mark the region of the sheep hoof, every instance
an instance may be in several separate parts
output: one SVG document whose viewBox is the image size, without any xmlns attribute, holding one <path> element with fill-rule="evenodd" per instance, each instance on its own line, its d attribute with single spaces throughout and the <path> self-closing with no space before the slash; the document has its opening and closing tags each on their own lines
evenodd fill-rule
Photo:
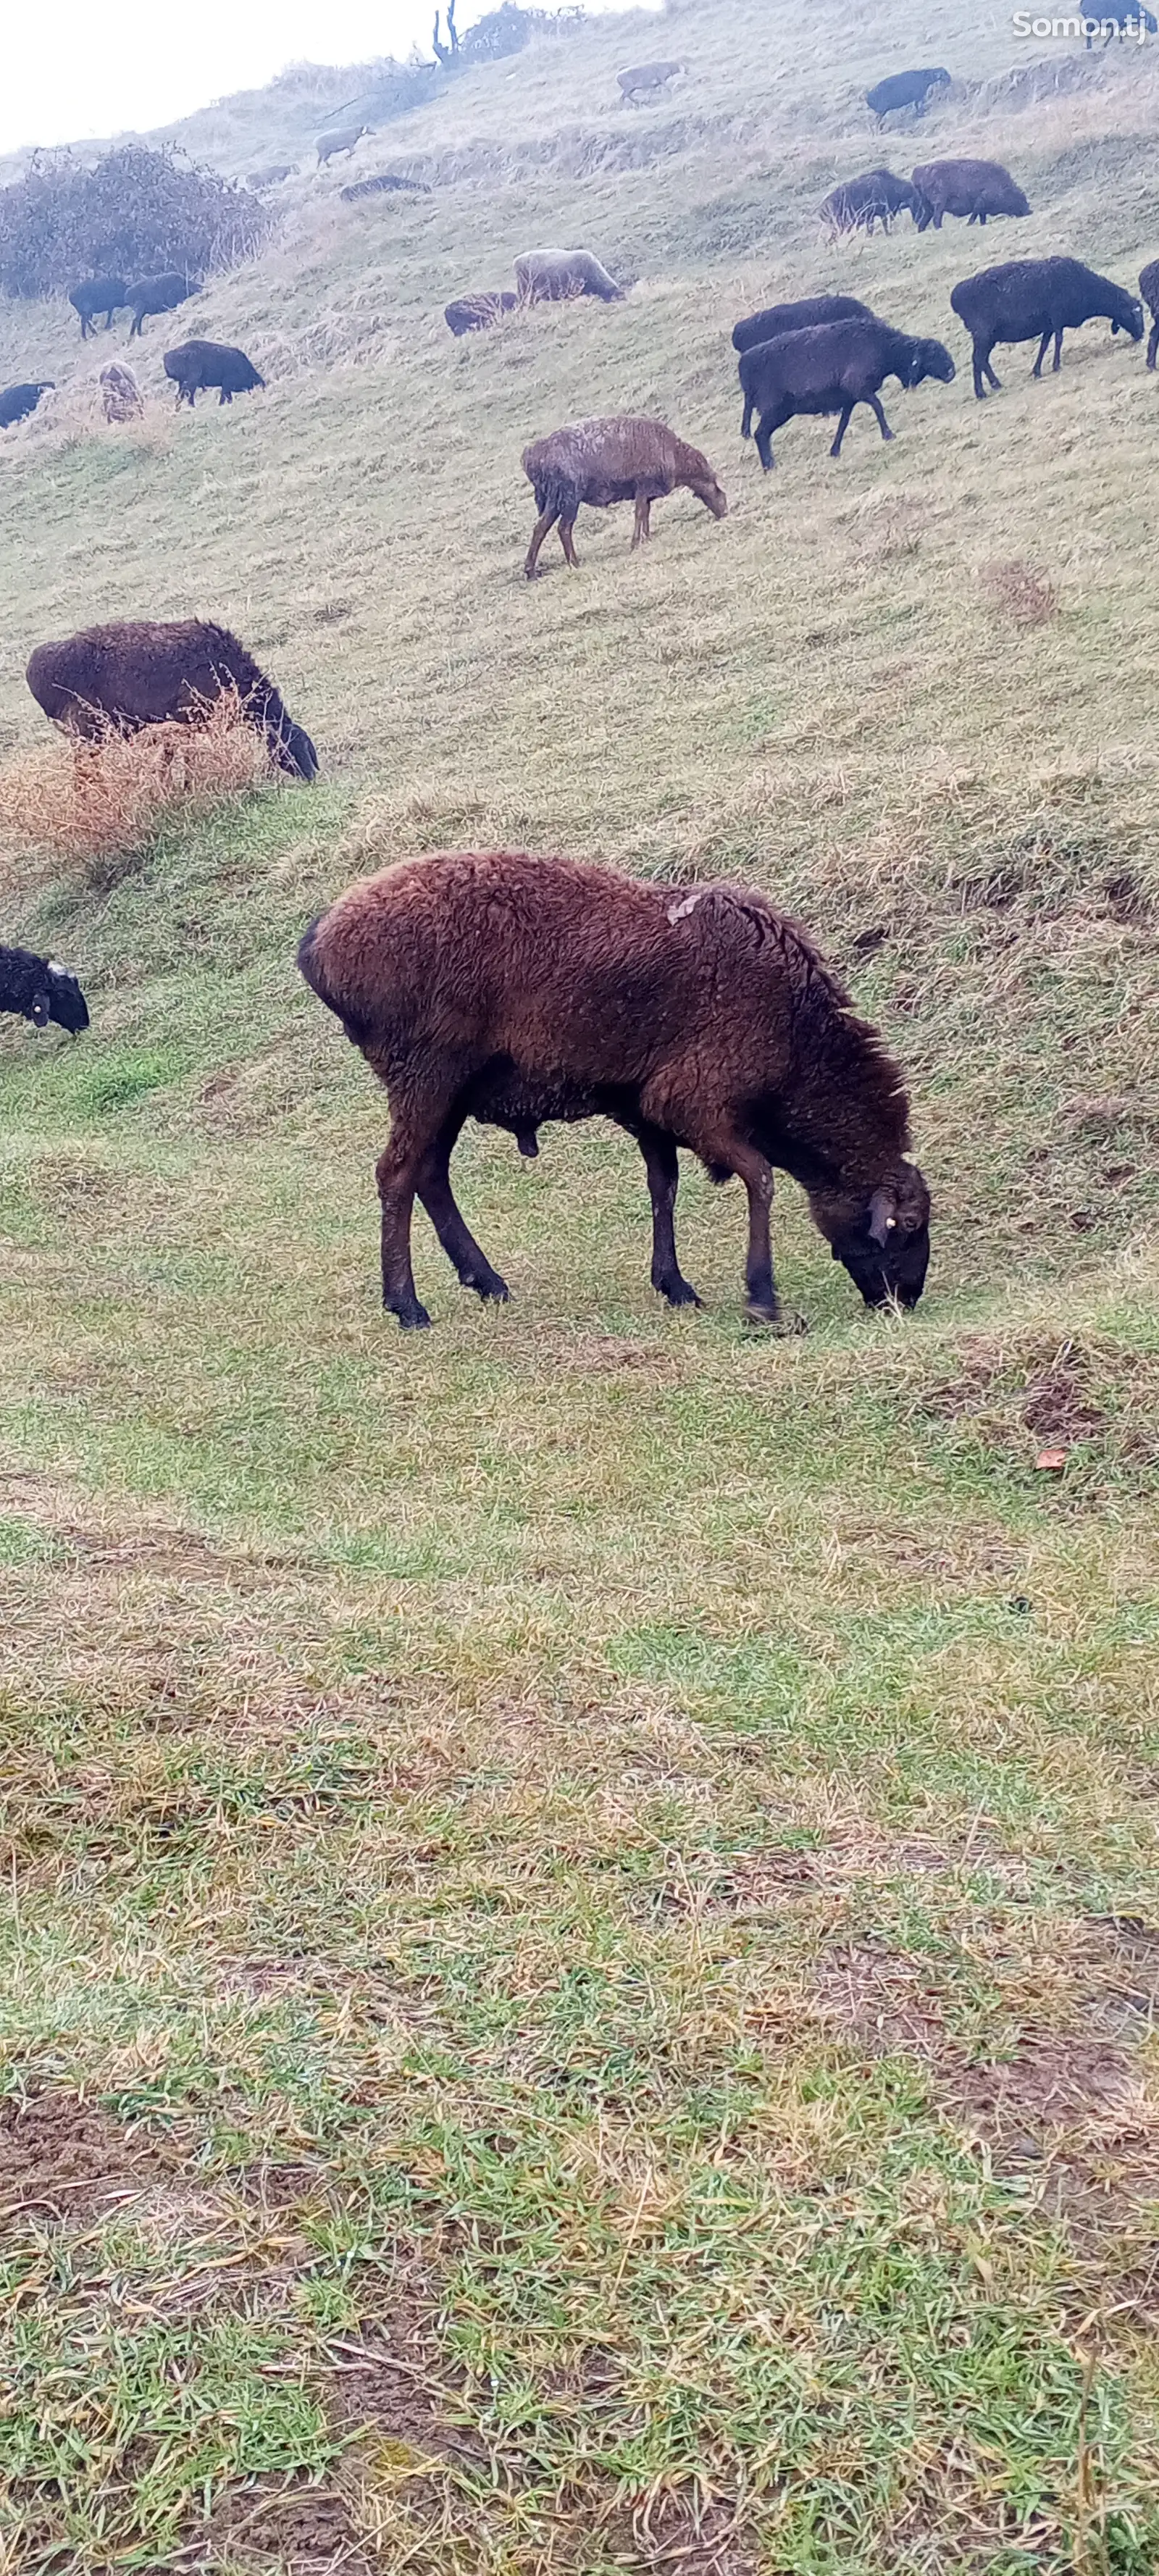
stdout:
<svg viewBox="0 0 1159 2576">
<path fill-rule="evenodd" d="M 750 1304 L 745 1307 L 745 1320 L 770 1332 L 778 1338 L 793 1338 L 807 1332 L 808 1326 L 804 1318 L 795 1314 L 785 1315 L 779 1310 Z"/>
<path fill-rule="evenodd" d="M 653 1279 L 652 1284 L 654 1288 L 672 1308 L 692 1308 L 703 1309 L 703 1302 L 692 1286 L 678 1274 L 674 1279 Z"/>
<path fill-rule="evenodd" d="M 395 1310 L 400 1329 L 404 1330 L 425 1329 L 430 1328 L 431 1320 L 429 1313 L 421 1303 L 416 1300 L 412 1306 L 403 1311 Z"/>
<path fill-rule="evenodd" d="M 473 1289 L 482 1301 L 504 1303 L 510 1301 L 510 1291 L 505 1281 L 496 1273 L 484 1278 L 464 1278 L 462 1284 L 469 1289 Z"/>
</svg>

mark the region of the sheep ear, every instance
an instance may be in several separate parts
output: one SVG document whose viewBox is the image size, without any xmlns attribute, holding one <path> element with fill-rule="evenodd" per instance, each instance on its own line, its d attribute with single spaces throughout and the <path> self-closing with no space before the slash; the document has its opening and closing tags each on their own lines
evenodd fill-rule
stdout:
<svg viewBox="0 0 1159 2576">
<path fill-rule="evenodd" d="M 874 1191 L 869 1202 L 868 1219 L 870 1239 L 880 1247 L 884 1247 L 889 1232 L 896 1228 L 896 1193 L 888 1188 L 881 1187 Z"/>
</svg>

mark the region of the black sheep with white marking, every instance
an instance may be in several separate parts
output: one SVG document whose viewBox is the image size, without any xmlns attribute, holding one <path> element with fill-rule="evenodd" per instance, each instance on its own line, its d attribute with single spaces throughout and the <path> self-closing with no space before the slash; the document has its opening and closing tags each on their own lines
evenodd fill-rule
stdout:
<svg viewBox="0 0 1159 2576">
<path fill-rule="evenodd" d="M 75 1036 L 89 1026 L 89 1012 L 77 977 L 54 961 L 19 947 L 0 945 L 0 1012 L 24 1016 L 40 1029 L 55 1021 Z"/>
</svg>

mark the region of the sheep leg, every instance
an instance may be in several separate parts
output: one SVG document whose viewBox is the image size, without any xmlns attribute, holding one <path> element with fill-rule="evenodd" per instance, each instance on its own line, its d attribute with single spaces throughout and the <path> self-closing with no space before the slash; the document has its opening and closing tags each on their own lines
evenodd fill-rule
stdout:
<svg viewBox="0 0 1159 2576">
<path fill-rule="evenodd" d="M 880 398 L 877 394 L 871 394 L 868 398 L 870 406 L 873 410 L 879 426 L 883 440 L 888 441 L 892 439 L 893 435 L 886 419 Z"/>
<path fill-rule="evenodd" d="M 579 568 L 579 562 L 574 543 L 574 519 L 566 519 L 561 516 L 559 523 L 559 534 L 566 562 L 572 568 Z"/>
<path fill-rule="evenodd" d="M 836 458 L 840 456 L 843 439 L 851 419 L 854 403 L 850 402 L 844 405 L 841 411 L 837 433 L 830 450 L 831 457 Z M 880 416 L 880 406 L 876 406 Z"/>
<path fill-rule="evenodd" d="M 1148 342 L 1146 361 L 1147 368 L 1153 371 L 1156 366 L 1156 358 L 1159 351 L 1159 314 L 1153 320 Z"/>
<path fill-rule="evenodd" d="M 757 423 L 755 442 L 763 471 L 770 471 L 776 462 L 772 453 L 771 438 L 792 416 L 792 408 L 782 401 L 763 413 Z"/>
<path fill-rule="evenodd" d="M 747 439 L 751 437 L 752 427 L 753 401 L 751 396 L 746 395 L 742 417 L 741 430 L 742 439 Z M 1159 331 L 1159 323 L 1155 327 Z"/>
<path fill-rule="evenodd" d="M 1063 337 L 1063 327 L 1061 326 L 1055 331 L 1054 340 L 1054 352 L 1052 364 L 1052 372 L 1060 372 Z"/>
<path fill-rule="evenodd" d="M 1039 379 L 1044 358 L 1052 336 L 1052 332 L 1049 328 L 1043 332 L 1036 359 L 1033 366 L 1032 376 Z"/>
<path fill-rule="evenodd" d="M 525 564 L 525 574 L 528 579 L 535 578 L 538 558 L 543 542 L 556 522 L 558 511 L 545 508 L 537 518 Z"/>
<path fill-rule="evenodd" d="M 650 537 L 650 497 L 643 495 L 636 495 L 634 530 L 630 550 L 635 550 Z"/>
<path fill-rule="evenodd" d="M 417 1194 L 463 1287 L 474 1289 L 481 1298 L 504 1302 L 509 1298 L 509 1289 L 500 1275 L 493 1269 L 465 1223 L 454 1197 L 449 1175 L 450 1157 L 462 1125 L 458 1113 L 446 1122 L 438 1138 L 429 1147 L 417 1177 Z"/>
<path fill-rule="evenodd" d="M 381 1208 L 381 1257 L 383 1305 L 395 1314 L 404 1329 L 427 1327 L 431 1319 L 415 1291 L 410 1244 L 413 1203 L 428 1156 L 450 1115 L 456 1097 L 475 1068 L 470 1061 L 443 1059 L 430 1060 L 410 1083 L 387 1082 L 392 1124 L 389 1141 L 375 1168 Z"/>
<path fill-rule="evenodd" d="M 770 1222 L 774 1183 L 772 1167 L 756 1149 L 734 1137 L 724 1157 L 745 1186 L 748 1202 L 749 1225 L 745 1273 L 747 1317 L 754 1322 L 778 1324 L 782 1317 L 773 1274 L 770 1234 Z"/>
<path fill-rule="evenodd" d="M 645 1162 L 652 1209 L 653 1235 L 651 1285 L 673 1307 L 701 1305 L 702 1301 L 680 1272 L 674 1234 L 674 1211 L 679 1179 L 677 1148 L 670 1135 L 646 1122 L 635 1131 Z"/>
</svg>

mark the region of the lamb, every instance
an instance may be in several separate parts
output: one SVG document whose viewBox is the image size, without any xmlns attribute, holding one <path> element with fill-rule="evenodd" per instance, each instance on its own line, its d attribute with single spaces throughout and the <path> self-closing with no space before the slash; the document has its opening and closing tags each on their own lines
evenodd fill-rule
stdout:
<svg viewBox="0 0 1159 2576">
<path fill-rule="evenodd" d="M 1152 325 L 1147 346 L 1146 365 L 1149 370 L 1155 370 L 1157 351 L 1159 347 L 1159 258 L 1147 264 L 1140 273 L 1139 282 L 1142 297 L 1150 312 Z"/>
<path fill-rule="evenodd" d="M 625 292 L 589 251 L 538 251 L 516 257 L 514 268 L 520 303 L 554 302 L 590 295 L 606 302 L 622 300 Z"/>
<path fill-rule="evenodd" d="M 430 186 L 424 182 L 393 173 L 382 173 L 343 187 L 340 193 L 344 202 L 352 203 L 369 196 L 389 192 L 432 193 Z"/>
<path fill-rule="evenodd" d="M 929 94 L 936 87 L 949 84 L 951 76 L 945 68 L 925 68 L 911 70 L 886 77 L 866 94 L 866 103 L 882 124 L 887 114 L 912 105 L 917 116 L 924 114 Z"/>
<path fill-rule="evenodd" d="M 972 338 L 974 392 L 979 401 L 986 397 L 985 377 L 995 390 L 1001 386 L 989 360 L 995 343 L 1041 340 L 1032 373 L 1039 378 L 1048 343 L 1054 338 L 1053 372 L 1060 371 L 1063 330 L 1079 327 L 1091 318 L 1109 318 L 1114 334 L 1122 328 L 1134 342 L 1143 338 L 1143 305 L 1114 282 L 1068 256 L 1051 256 L 998 264 L 960 282 L 952 291 L 950 303 Z"/>
<path fill-rule="evenodd" d="M 732 331 L 732 344 L 738 354 L 765 341 L 822 323 L 858 319 L 876 319 L 870 308 L 854 297 L 839 295 L 818 295 L 764 309 L 738 322 Z"/>
<path fill-rule="evenodd" d="M 978 159 L 943 160 L 915 167 L 911 177 L 922 204 L 917 219 L 917 230 L 940 229 L 946 213 L 984 226 L 989 216 L 1027 217 L 1031 211 L 1028 200 L 1003 165 Z"/>
<path fill-rule="evenodd" d="M 167 272 L 138 281 L 127 289 L 124 301 L 134 314 L 128 338 L 142 335 L 142 324 L 144 316 L 161 314 L 172 310 L 200 291 L 200 281 L 192 279 L 184 272 Z"/>
<path fill-rule="evenodd" d="M 679 486 L 692 490 L 718 521 L 727 514 L 727 498 L 707 458 L 660 422 L 628 414 L 583 421 L 528 446 L 522 457 L 523 468 L 534 489 L 538 515 L 525 565 L 527 579 L 534 578 L 542 542 L 557 522 L 566 563 L 579 567 L 572 534 L 580 502 L 603 509 L 628 498 L 636 503 L 632 551 L 649 538 L 652 500 L 666 496 Z"/>
<path fill-rule="evenodd" d="M 883 167 L 858 175 L 834 188 L 823 201 L 819 213 L 832 241 L 839 235 L 863 229 L 871 236 L 877 220 L 888 235 L 892 216 L 907 210 L 917 224 L 922 202 L 912 184 Z"/>
<path fill-rule="evenodd" d="M 104 416 L 108 424 L 119 424 L 143 416 L 144 404 L 140 389 L 132 370 L 117 363 L 111 363 L 101 370 L 100 379 Z"/>
<path fill-rule="evenodd" d="M 657 61 L 633 67 L 616 75 L 623 102 L 629 104 L 642 97 L 657 95 L 684 67 L 680 61 Z"/>
<path fill-rule="evenodd" d="M 9 428 L 34 413 L 44 391 L 55 389 L 53 379 L 12 385 L 0 393 L 0 428 Z"/>
<path fill-rule="evenodd" d="M 76 1036 L 89 1026 L 89 1011 L 77 978 L 58 963 L 23 948 L 0 945 L 0 1012 L 22 1015 L 40 1029 L 54 1021 Z"/>
<path fill-rule="evenodd" d="M 324 134 L 317 139 L 317 166 L 322 167 L 337 153 L 352 153 L 361 139 L 374 131 L 368 124 L 361 123 L 357 125 L 340 128 Z"/>
<path fill-rule="evenodd" d="M 186 399 L 193 410 L 197 389 L 219 388 L 219 407 L 232 403 L 234 394 L 265 387 L 265 380 L 240 348 L 205 340 L 192 340 L 166 353 L 163 360 L 165 374 L 177 385 L 177 409 Z"/>
<path fill-rule="evenodd" d="M 303 936 L 298 961 L 305 979 L 388 1089 L 392 1133 L 378 1164 L 383 1303 L 407 1329 L 429 1324 L 411 1272 L 410 1223 L 417 1193 L 464 1285 L 499 1301 L 509 1292 L 467 1229 L 450 1189 L 449 1158 L 467 1116 L 525 1131 L 541 1118 L 609 1115 L 640 1141 L 653 1203 L 653 1282 L 673 1304 L 697 1302 L 677 1263 L 672 1221 L 679 1145 L 695 1153 L 715 1179 L 739 1175 L 749 1200 L 746 1312 L 754 1322 L 780 1324 L 769 1237 L 774 1166 L 787 1171 L 806 1189 L 814 1221 L 870 1306 L 917 1303 L 929 1258 L 929 1189 L 908 1156 L 908 1105 L 902 1073 L 802 928 L 753 890 L 719 883 L 690 892 L 638 883 L 595 865 L 502 852 L 440 854 L 403 861 L 349 889 Z"/>
<path fill-rule="evenodd" d="M 170 721 L 196 723 L 225 691 L 234 691 L 248 721 L 264 734 L 273 763 L 308 783 L 317 775 L 317 756 L 309 737 L 289 716 L 279 694 L 238 639 L 223 627 L 199 619 L 173 622 L 145 621 L 99 625 L 34 650 L 26 674 L 31 692 L 49 719 L 79 739 L 99 742 L 109 729 L 130 734 L 148 725 Z"/>
<path fill-rule="evenodd" d="M 444 309 L 444 318 L 451 332 L 456 336 L 489 328 L 504 314 L 517 308 L 518 299 L 514 292 L 507 290 L 476 291 L 451 302 Z"/>
<path fill-rule="evenodd" d="M 773 467 L 772 434 L 797 414 L 840 414 L 838 430 L 829 453 L 838 458 L 853 409 L 863 401 L 873 410 L 884 440 L 893 437 L 879 399 L 882 382 L 893 376 L 908 390 L 929 377 L 949 383 L 956 372 L 951 354 L 936 340 L 914 338 L 875 318 L 834 322 L 789 334 L 745 351 L 739 367 L 747 423 L 757 410 L 756 446 L 764 471 Z"/>
<path fill-rule="evenodd" d="M 68 300 L 80 317 L 82 341 L 92 334 L 95 317 L 103 311 L 107 330 L 112 328 L 114 312 L 126 303 L 126 287 L 122 278 L 107 276 L 83 281 L 69 291 Z"/>
</svg>

